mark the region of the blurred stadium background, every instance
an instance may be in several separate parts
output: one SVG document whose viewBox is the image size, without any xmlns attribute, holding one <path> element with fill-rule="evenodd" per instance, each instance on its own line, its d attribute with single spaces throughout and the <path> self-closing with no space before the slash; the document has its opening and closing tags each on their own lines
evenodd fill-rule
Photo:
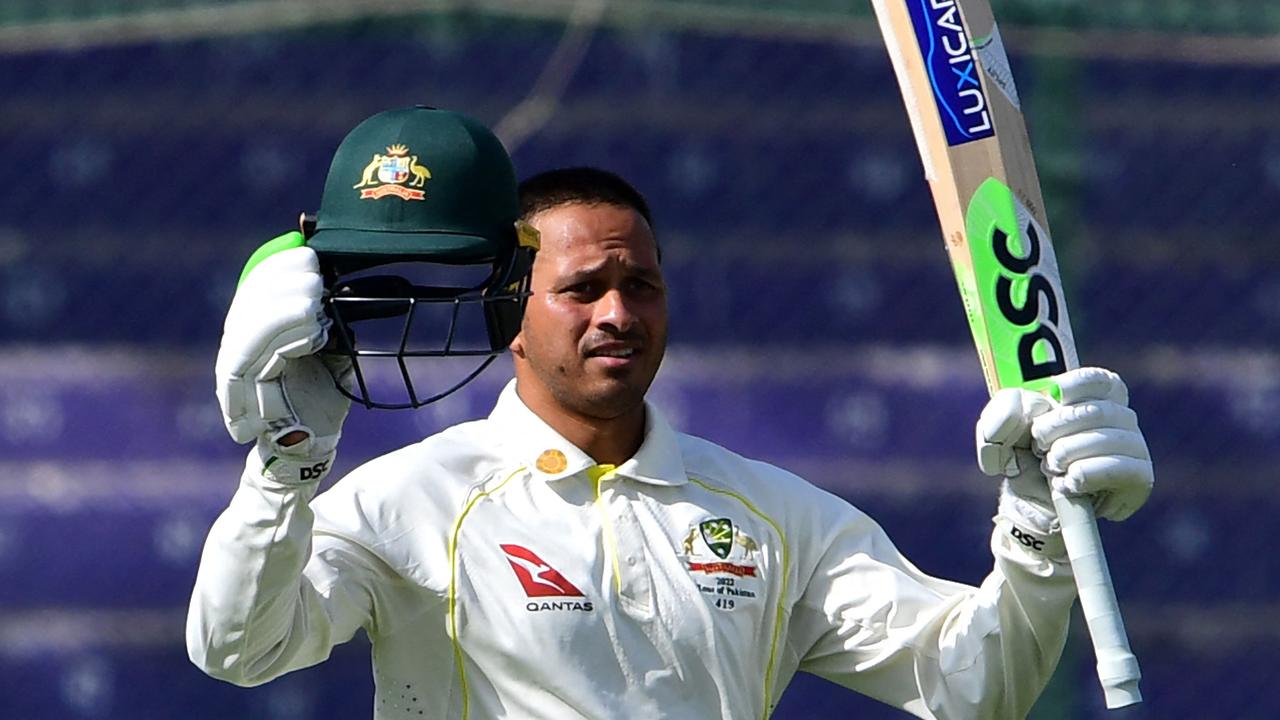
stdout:
<svg viewBox="0 0 1280 720">
<path fill-rule="evenodd" d="M 637 182 L 654 204 L 672 288 L 673 348 L 654 395 L 683 428 L 794 469 L 870 511 L 915 562 L 932 573 L 976 583 L 990 567 L 986 542 L 995 489 L 971 461 L 971 426 L 985 395 L 903 109 L 868 3 L 837 0 L 113 0 L 8 0 L 0 8 L 0 677 L 0 719 L 13 720 L 100 718 L 369 718 L 369 657 L 359 641 L 339 649 L 328 663 L 249 691 L 208 680 L 186 662 L 181 625 L 203 535 L 234 489 L 243 451 L 224 436 L 212 393 L 212 366 L 223 315 L 241 264 L 253 248 L 316 206 L 331 152 L 350 126 L 378 110 L 421 102 L 466 111 L 498 127 L 523 174 L 570 163 L 609 166 Z M 1156 458 L 1160 487 L 1147 508 L 1126 524 L 1102 529 L 1135 649 L 1143 664 L 1145 705 L 1105 714 L 1081 623 L 1034 718 L 1280 718 L 1280 495 L 1275 488 L 1280 437 L 1280 5 L 1270 0 L 1003 0 L 995 3 L 1028 114 L 1082 357 L 1126 376 Z M 343 468 L 488 409 L 508 369 L 497 366 L 466 392 L 414 414 L 353 411 L 340 460 Z M 813 678 L 797 678 L 776 718 L 889 718 L 901 715 Z"/>
</svg>

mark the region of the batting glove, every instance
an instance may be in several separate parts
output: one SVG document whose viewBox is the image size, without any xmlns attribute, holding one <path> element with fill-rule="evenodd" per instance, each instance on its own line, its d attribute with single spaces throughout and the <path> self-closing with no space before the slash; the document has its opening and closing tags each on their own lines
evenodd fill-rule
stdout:
<svg viewBox="0 0 1280 720">
<path fill-rule="evenodd" d="M 1128 406 L 1128 391 L 1117 374 L 1100 368 L 1080 368 L 1053 378 L 1061 390 L 1061 402 L 1055 402 L 1036 392 L 1006 388 L 996 393 L 983 410 L 976 427 L 978 463 L 984 473 L 1005 478 L 1002 488 L 999 513 L 1035 536 L 1031 540 L 1014 533 L 1024 545 L 1041 545 L 1058 527 L 1051 492 L 1091 496 L 1097 516 L 1117 521 L 1130 517 L 1149 497 L 1155 478 L 1149 452 L 1137 422 L 1136 415 Z"/>
<path fill-rule="evenodd" d="M 983 409 L 976 425 L 976 443 L 979 468 L 987 475 L 1002 477 L 998 514 L 1015 540 L 1028 547 L 1042 551 L 1054 544 L 1053 551 L 1062 551 L 1061 542 L 1049 482 L 1041 468 L 1041 458 L 1034 452 L 1031 425 L 1034 418 L 1052 409 L 1052 402 L 1042 394 L 1007 387 L 995 393 Z"/>
<path fill-rule="evenodd" d="M 1063 394 L 1061 404 L 1035 418 L 1030 429 L 1037 450 L 1043 457 L 1042 466 L 1054 489 L 1068 496 L 1090 495 L 1097 516 L 1115 521 L 1127 519 L 1148 500 L 1154 483 L 1154 472 L 1147 444 L 1139 428 L 1136 413 L 1128 407 L 1128 389 L 1117 374 L 1100 368 L 1082 368 L 1055 378 Z"/>
<path fill-rule="evenodd" d="M 302 245 L 271 254 L 256 265 L 240 283 L 229 310 L 215 368 L 217 396 L 228 432 L 237 443 L 255 442 L 265 475 L 282 482 L 309 482 L 322 480 L 331 467 L 350 402 L 337 388 L 334 381 L 350 383 L 350 361 L 342 357 L 314 354 L 326 344 L 330 323 L 322 307 L 323 284 L 315 251 Z"/>
</svg>

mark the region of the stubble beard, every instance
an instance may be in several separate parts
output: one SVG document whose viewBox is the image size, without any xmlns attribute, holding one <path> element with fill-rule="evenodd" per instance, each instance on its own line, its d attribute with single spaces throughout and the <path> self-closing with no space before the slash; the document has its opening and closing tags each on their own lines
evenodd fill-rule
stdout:
<svg viewBox="0 0 1280 720">
<path fill-rule="evenodd" d="M 653 377 L 644 378 L 635 373 L 629 378 L 594 377 L 586 372 L 580 372 L 575 378 L 566 372 L 567 368 L 561 364 L 555 368 L 551 378 L 543 377 L 545 383 L 558 404 L 576 414 L 589 418 L 603 420 L 612 420 L 643 407 L 644 398 Z"/>
<path fill-rule="evenodd" d="M 657 353 L 652 366 L 637 367 L 612 378 L 608 373 L 592 372 L 586 367 L 590 361 L 576 347 L 574 356 L 567 358 L 545 358 L 535 350 L 541 345 L 536 334 L 526 325 L 524 329 L 529 345 L 525 359 L 531 372 L 539 381 L 554 402 L 562 409 L 580 417 L 599 420 L 613 420 L 643 407 L 645 397 L 665 354 L 665 337 L 651 338 L 646 343 L 646 353 Z"/>
<path fill-rule="evenodd" d="M 581 417 L 600 420 L 612 420 L 642 408 L 646 394 L 658 368 L 635 368 L 619 377 L 610 377 L 607 373 L 591 372 L 587 367 L 588 360 L 579 355 L 567 361 L 544 363 L 531 354 L 528 358 L 530 368 L 559 407 Z"/>
</svg>

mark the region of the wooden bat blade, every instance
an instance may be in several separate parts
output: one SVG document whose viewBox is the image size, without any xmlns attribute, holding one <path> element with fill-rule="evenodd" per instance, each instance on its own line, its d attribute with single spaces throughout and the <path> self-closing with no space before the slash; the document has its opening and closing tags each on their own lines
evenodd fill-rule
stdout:
<svg viewBox="0 0 1280 720">
<path fill-rule="evenodd" d="M 874 2 L 913 127 L 988 388 L 1025 387 L 1079 365 L 1035 167 L 1018 97 L 999 34 L 986 2 L 965 2 L 961 5 L 949 0 L 889 0 Z"/>
<path fill-rule="evenodd" d="M 988 0 L 872 0 L 906 106 L 988 388 L 1023 387 L 1061 397 L 1052 377 L 1079 365 L 1019 96 Z M 1129 647 L 1088 498 L 1054 497 L 1094 647 L 1108 707 L 1120 707 L 1141 701 L 1138 664 Z"/>
</svg>

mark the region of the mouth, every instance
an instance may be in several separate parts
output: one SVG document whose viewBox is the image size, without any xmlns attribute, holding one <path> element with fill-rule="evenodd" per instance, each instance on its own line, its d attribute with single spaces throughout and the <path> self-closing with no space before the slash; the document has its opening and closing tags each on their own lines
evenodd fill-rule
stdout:
<svg viewBox="0 0 1280 720">
<path fill-rule="evenodd" d="M 624 367 L 637 360 L 642 353 L 641 349 L 634 344 L 619 342 L 608 342 L 593 347 L 585 353 L 588 360 L 593 360 L 610 368 Z"/>
</svg>

